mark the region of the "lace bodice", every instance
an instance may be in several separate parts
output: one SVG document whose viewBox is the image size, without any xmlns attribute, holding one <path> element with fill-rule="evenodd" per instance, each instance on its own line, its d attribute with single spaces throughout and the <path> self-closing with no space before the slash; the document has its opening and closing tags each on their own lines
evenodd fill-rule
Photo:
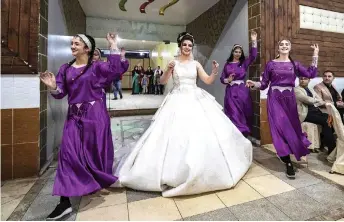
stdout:
<svg viewBox="0 0 344 222">
<path fill-rule="evenodd" d="M 185 63 L 182 63 L 177 60 L 175 60 L 175 65 L 173 75 L 173 80 L 174 88 L 185 87 L 196 87 L 197 69 L 196 65 L 196 61 L 193 60 Z"/>
</svg>

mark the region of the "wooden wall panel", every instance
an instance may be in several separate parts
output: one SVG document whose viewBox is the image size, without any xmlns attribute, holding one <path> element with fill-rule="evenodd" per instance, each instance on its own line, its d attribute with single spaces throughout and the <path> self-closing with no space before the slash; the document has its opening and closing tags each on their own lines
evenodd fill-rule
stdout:
<svg viewBox="0 0 344 222">
<path fill-rule="evenodd" d="M 318 69 L 320 74 L 327 69 L 333 70 L 337 76 L 344 77 L 344 66 L 343 62 L 344 54 L 344 34 L 304 29 L 300 29 L 299 5 L 307 6 L 344 13 L 344 1 L 336 0 L 330 0 L 326 1 L 320 0 L 315 0 L 311 1 L 305 0 L 262 0 L 261 3 L 262 13 L 264 17 L 261 21 L 261 26 L 267 28 L 262 28 L 262 53 L 261 57 L 262 61 L 261 73 L 264 69 L 266 62 L 274 58 L 277 53 L 277 42 L 284 38 L 289 39 L 292 43 L 292 57 L 299 61 L 306 66 L 311 63 L 313 49 L 309 48 L 311 44 L 318 43 L 320 48 Z"/>
<path fill-rule="evenodd" d="M 37 73 L 38 69 L 38 48 L 39 14 L 40 0 L 1 0 L 1 32 L 1 74 L 26 74 Z"/>
</svg>

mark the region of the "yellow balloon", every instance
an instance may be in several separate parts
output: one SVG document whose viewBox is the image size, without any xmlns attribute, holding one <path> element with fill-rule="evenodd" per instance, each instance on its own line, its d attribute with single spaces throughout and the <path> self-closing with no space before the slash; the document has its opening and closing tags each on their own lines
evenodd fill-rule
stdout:
<svg viewBox="0 0 344 222">
<path fill-rule="evenodd" d="M 166 5 L 160 8 L 159 13 L 159 15 L 164 15 L 165 10 L 178 2 L 180 0 L 173 0 Z"/>
</svg>

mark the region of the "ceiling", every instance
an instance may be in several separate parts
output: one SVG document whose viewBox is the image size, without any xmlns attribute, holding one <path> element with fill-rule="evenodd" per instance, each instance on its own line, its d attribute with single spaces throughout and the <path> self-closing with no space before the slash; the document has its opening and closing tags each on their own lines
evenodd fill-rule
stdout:
<svg viewBox="0 0 344 222">
<path fill-rule="evenodd" d="M 159 44 L 163 42 L 151 41 L 132 40 L 124 39 L 120 39 L 119 44 L 120 47 L 124 47 L 127 51 L 137 50 L 150 51 L 154 49 L 158 44 Z M 95 38 L 96 43 L 96 47 L 103 49 L 107 49 L 108 47 L 107 40 L 104 38 Z"/>
<path fill-rule="evenodd" d="M 91 0 L 79 0 L 81 6 L 88 17 L 96 17 L 118 19 L 134 21 L 150 22 L 152 23 L 176 25 L 186 25 L 195 19 L 204 12 L 220 0 L 180 0 L 175 4 L 165 10 L 165 16 L 159 15 L 160 8 L 172 1 L 170 0 L 156 0 L 148 5 L 146 8 L 146 14 L 142 14 L 140 11 L 140 6 L 147 0 L 128 0 L 125 4 L 126 12 L 119 9 L 119 4 L 120 0 L 103 0 L 99 1 Z"/>
</svg>

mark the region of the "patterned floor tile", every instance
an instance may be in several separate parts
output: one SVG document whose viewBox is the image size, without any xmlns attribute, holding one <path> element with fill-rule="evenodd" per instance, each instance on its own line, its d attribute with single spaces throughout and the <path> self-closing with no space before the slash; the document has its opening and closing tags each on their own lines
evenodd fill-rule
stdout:
<svg viewBox="0 0 344 222">
<path fill-rule="evenodd" d="M 154 198 L 158 197 L 162 197 L 161 192 L 150 192 L 138 191 L 130 189 L 127 189 L 126 194 L 128 203 L 142 200 Z"/>
<path fill-rule="evenodd" d="M 253 162 L 250 168 L 243 178 L 244 179 L 248 179 L 250 178 L 262 176 L 270 174 L 270 172 L 266 170 L 262 167 L 254 163 Z"/>
<path fill-rule="evenodd" d="M 261 195 L 255 190 L 245 182 L 241 180 L 234 188 L 229 190 L 218 192 L 217 195 L 224 204 L 228 207 L 240 204 L 259 199 L 260 199 L 264 197 Z"/>
<path fill-rule="evenodd" d="M 136 220 L 134 221 L 143 220 L 163 220 L 165 221 L 181 219 L 181 216 L 175 203 L 172 199 L 160 197 L 156 198 L 144 200 L 128 203 L 129 217 L 130 220 Z"/>
<path fill-rule="evenodd" d="M 176 204 L 183 218 L 208 212 L 212 211 L 226 207 L 223 202 L 219 199 L 217 195 L 213 193 L 209 194 L 204 194 L 187 196 L 179 197 L 174 198 Z"/>
<path fill-rule="evenodd" d="M 257 200 L 242 204 L 234 206 L 229 208 L 230 210 L 234 215 L 236 217 L 240 220 L 247 221 L 287 221 L 292 220 L 280 210 L 277 208 L 271 203 L 265 199 L 260 199 L 258 200 Z"/>
<path fill-rule="evenodd" d="M 327 208 L 318 202 L 300 191 L 296 190 L 292 191 L 273 196 L 266 198 L 276 206 L 289 217 L 294 220 L 298 220 L 302 221 L 321 215 L 326 212 Z"/>
<path fill-rule="evenodd" d="M 129 220 L 128 215 L 128 211 L 127 204 L 119 204 L 119 205 L 104 207 L 94 208 L 83 211 L 78 212 L 76 219 L 78 221 L 127 221 Z"/>
<path fill-rule="evenodd" d="M 343 208 L 344 206 L 344 194 L 343 190 L 341 190 L 329 184 L 324 183 L 321 183 L 314 185 L 299 189 L 299 190 L 317 201 L 328 208 L 329 209 Z"/>
<path fill-rule="evenodd" d="M 125 189 L 109 189 L 109 191 L 107 190 L 98 192 L 95 194 L 82 197 L 79 208 L 79 212 L 82 211 L 86 211 L 97 208 L 112 206 L 127 203 L 127 200 L 126 193 Z"/>
<path fill-rule="evenodd" d="M 291 186 L 283 181 L 272 175 L 267 175 L 265 176 L 257 177 L 243 180 L 246 182 L 254 189 L 258 192 L 263 196 L 266 197 L 294 190 L 295 188 Z"/>
<path fill-rule="evenodd" d="M 223 208 L 217 210 L 201 214 L 185 218 L 183 219 L 186 221 L 234 221 L 238 220 L 231 211 L 227 208 Z"/>
</svg>

